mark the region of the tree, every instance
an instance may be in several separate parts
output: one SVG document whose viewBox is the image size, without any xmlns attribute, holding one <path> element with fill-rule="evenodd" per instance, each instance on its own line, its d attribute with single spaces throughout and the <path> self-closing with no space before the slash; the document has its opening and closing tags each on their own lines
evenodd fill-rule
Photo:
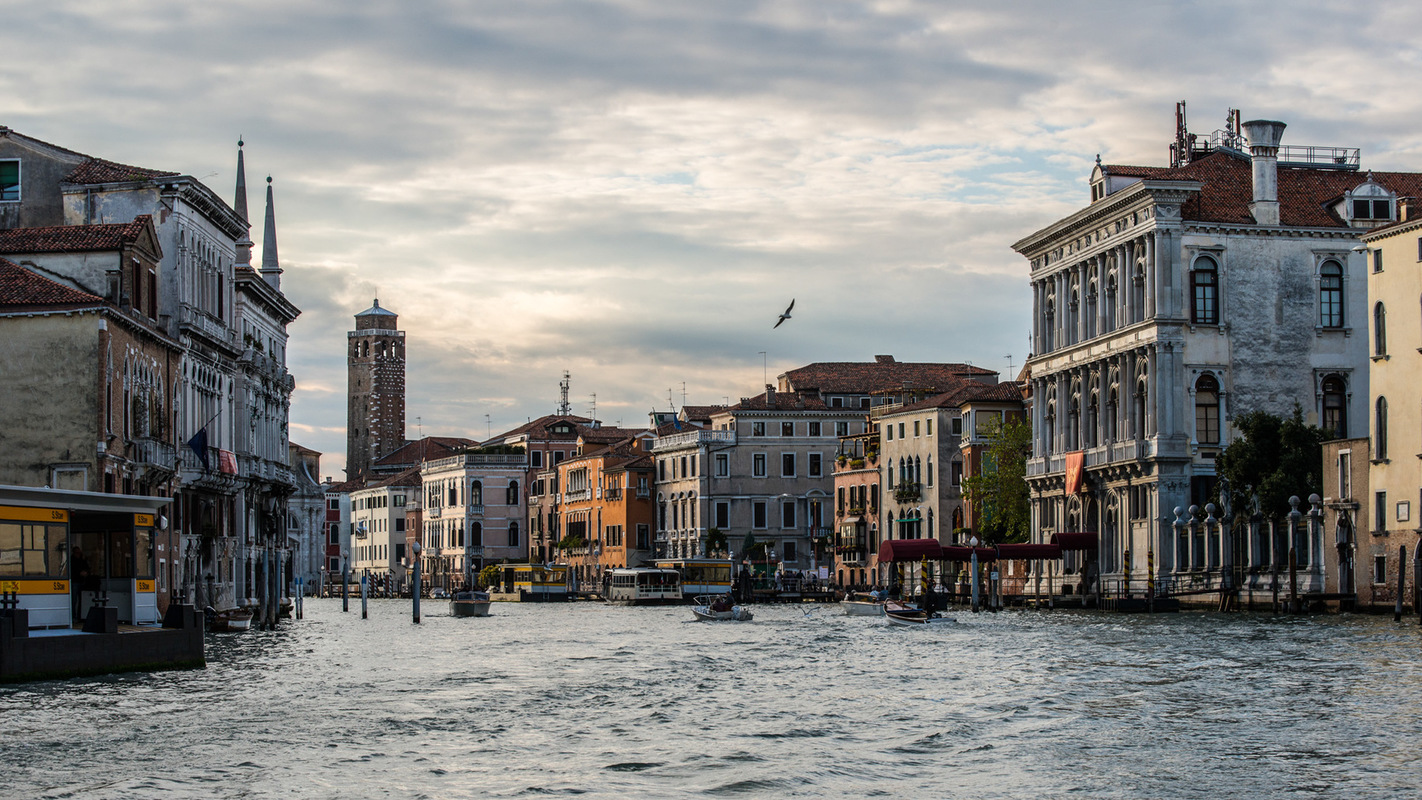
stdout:
<svg viewBox="0 0 1422 800">
<path fill-rule="evenodd" d="M 1031 449 L 1032 430 L 1024 420 L 993 421 L 986 433 L 988 447 L 983 455 L 981 474 L 964 479 L 965 496 L 975 509 L 976 533 L 985 543 L 1006 543 L 1028 541 L 1030 516 L 1028 487 L 1025 479 L 1026 461 Z"/>
<path fill-rule="evenodd" d="M 487 587 L 496 586 L 501 582 L 503 569 L 502 565 L 498 564 L 491 564 L 486 566 L 478 573 L 477 580 L 477 585 L 481 587 Z"/>
<path fill-rule="evenodd" d="M 1230 505 L 1235 514 L 1248 514 L 1256 496 L 1260 512 L 1266 517 L 1279 517 L 1289 512 L 1288 497 L 1297 496 L 1302 501 L 1299 509 L 1306 512 L 1308 495 L 1322 492 L 1322 442 L 1329 437 L 1321 428 L 1305 423 L 1301 407 L 1296 404 L 1291 415 L 1286 418 L 1260 411 L 1254 411 L 1235 417 L 1234 426 L 1243 434 L 1221 453 L 1216 463 L 1217 473 L 1228 481 Z"/>
</svg>

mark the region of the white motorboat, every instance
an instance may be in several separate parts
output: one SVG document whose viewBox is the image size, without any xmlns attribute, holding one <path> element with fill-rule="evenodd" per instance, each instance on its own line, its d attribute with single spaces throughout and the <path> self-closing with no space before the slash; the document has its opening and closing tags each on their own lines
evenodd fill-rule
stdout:
<svg viewBox="0 0 1422 800">
<path fill-rule="evenodd" d="M 459 617 L 488 617 L 491 603 L 489 592 L 480 591 L 461 591 L 455 593 L 450 602 L 450 611 L 452 616 Z"/>
<path fill-rule="evenodd" d="M 891 625 L 906 627 L 942 627 L 955 623 L 954 617 L 940 616 L 935 612 L 928 612 L 921 609 L 903 608 L 894 610 L 885 610 L 885 619 Z"/>
<path fill-rule="evenodd" d="M 885 603 L 870 593 L 856 593 L 847 596 L 839 604 L 848 616 L 883 616 Z"/>
<path fill-rule="evenodd" d="M 732 604 L 727 596 L 714 597 L 710 596 L 701 596 L 696 598 L 692 610 L 695 619 L 699 621 L 749 621 L 753 619 L 753 614 L 748 607 Z"/>
</svg>

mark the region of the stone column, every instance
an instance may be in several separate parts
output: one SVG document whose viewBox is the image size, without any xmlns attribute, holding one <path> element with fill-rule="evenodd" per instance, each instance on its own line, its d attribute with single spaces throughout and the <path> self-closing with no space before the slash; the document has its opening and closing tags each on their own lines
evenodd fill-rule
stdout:
<svg viewBox="0 0 1422 800">
<path fill-rule="evenodd" d="M 1141 239 L 1143 244 L 1146 264 L 1146 304 L 1145 315 L 1147 319 L 1154 319 L 1157 313 L 1157 298 L 1160 290 L 1158 283 L 1158 269 L 1155 260 L 1155 239 L 1153 233 Z"/>
</svg>

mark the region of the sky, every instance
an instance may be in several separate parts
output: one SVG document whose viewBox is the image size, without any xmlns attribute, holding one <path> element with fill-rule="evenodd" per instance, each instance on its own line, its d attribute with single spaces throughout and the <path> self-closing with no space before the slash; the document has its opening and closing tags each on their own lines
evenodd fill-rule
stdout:
<svg viewBox="0 0 1422 800">
<path fill-rule="evenodd" d="M 1227 110 L 1288 123 L 1284 143 L 1362 147 L 1364 169 L 1422 170 L 1422 93 L 1416 92 L 1422 7 L 1331 2 L 1082 2 L 590 1 L 72 2 L 6 3 L 0 74 L 0 125 L 94 156 L 198 177 L 231 202 L 238 136 L 245 139 L 255 241 L 259 242 L 263 177 L 273 176 L 284 291 L 303 313 L 290 327 L 291 440 L 323 452 L 322 473 L 340 477 L 345 453 L 345 334 L 374 298 L 398 314 L 407 336 L 407 434 L 485 437 L 555 410 L 563 371 L 570 372 L 573 412 L 629 427 L 645 425 L 650 410 L 740 400 L 785 370 L 816 361 L 866 361 L 885 353 L 904 361 L 959 361 L 1015 373 L 1027 355 L 1031 304 L 1026 262 L 1010 244 L 1087 203 L 1093 162 L 1166 165 L 1176 102 L 1187 101 L 1192 132 L 1222 128 Z M 771 330 L 793 297 L 793 319 Z"/>
</svg>

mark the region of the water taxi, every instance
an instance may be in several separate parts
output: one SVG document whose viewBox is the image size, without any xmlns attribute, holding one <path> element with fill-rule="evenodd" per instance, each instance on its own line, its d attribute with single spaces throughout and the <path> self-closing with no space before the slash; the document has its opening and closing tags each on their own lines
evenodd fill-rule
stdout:
<svg viewBox="0 0 1422 800">
<path fill-rule="evenodd" d="M 658 559 L 653 564 L 659 569 L 672 569 L 679 573 L 683 600 L 690 601 L 702 595 L 719 595 L 731 592 L 734 568 L 730 559 L 699 558 L 688 558 L 684 559 Z"/>
<path fill-rule="evenodd" d="M 452 616 L 459 617 L 485 617 L 489 616 L 491 601 L 489 592 L 473 590 L 457 591 L 450 600 L 450 611 Z"/>
<path fill-rule="evenodd" d="M 839 604 L 844 610 L 846 615 L 853 616 L 883 616 L 885 612 L 885 605 L 883 600 L 871 593 L 854 593 L 845 597 Z"/>
<path fill-rule="evenodd" d="M 753 621 L 753 614 L 747 606 L 733 605 L 728 595 L 702 596 L 695 598 L 692 608 L 693 617 L 698 621 Z"/>
<path fill-rule="evenodd" d="M 518 564 L 505 567 L 505 585 L 518 595 L 520 601 L 546 602 L 551 601 L 560 602 L 570 600 L 572 596 L 569 590 L 569 567 L 562 565 Z"/>
<path fill-rule="evenodd" d="M 683 600 L 680 574 L 677 570 L 669 568 L 621 568 L 611 570 L 607 593 L 607 602 L 623 605 L 641 605 L 679 603 Z"/>
</svg>

